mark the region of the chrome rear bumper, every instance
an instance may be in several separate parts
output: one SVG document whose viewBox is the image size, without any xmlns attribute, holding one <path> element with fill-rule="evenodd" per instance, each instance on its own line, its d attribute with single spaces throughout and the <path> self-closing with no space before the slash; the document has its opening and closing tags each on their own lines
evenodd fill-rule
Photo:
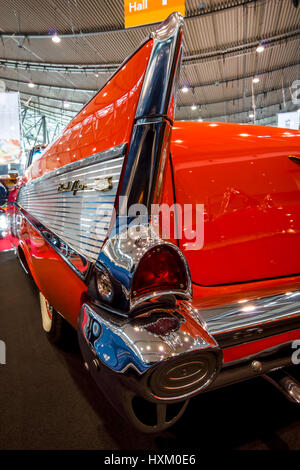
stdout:
<svg viewBox="0 0 300 470">
<path fill-rule="evenodd" d="M 220 305 L 207 309 L 198 309 L 197 314 L 202 322 L 205 322 L 206 328 L 210 335 L 217 339 L 218 343 L 222 348 L 231 345 L 254 340 L 296 329 L 300 327 L 300 291 L 293 291 L 271 296 L 264 297 L 260 297 L 251 300 L 243 299 L 236 303 L 227 305 Z"/>
<path fill-rule="evenodd" d="M 128 371 L 136 378 L 135 391 L 149 400 L 176 400 L 189 398 L 207 388 L 225 385 L 232 382 L 228 367 L 238 365 L 241 372 L 232 372 L 243 380 L 276 367 L 282 367 L 292 363 L 292 353 L 291 344 L 300 337 L 300 291 L 295 291 L 275 296 L 262 298 L 214 308 L 197 310 L 184 300 L 177 309 L 153 310 L 134 318 L 121 318 L 105 310 L 85 303 L 80 311 L 78 332 L 81 344 L 88 348 L 92 353 L 92 367 L 98 364 L 99 368 L 103 365 L 113 372 L 125 376 Z M 252 363 L 260 357 L 271 357 L 271 364 L 263 362 L 262 371 L 253 369 Z M 166 371 L 167 378 L 162 372 L 156 372 L 162 383 L 162 389 L 148 378 L 158 369 Z M 288 348 L 288 352 L 284 362 L 278 362 L 277 351 Z M 197 367 L 203 368 L 202 375 L 196 372 Z M 189 381 L 194 385 L 189 387 Z"/>
<path fill-rule="evenodd" d="M 98 371 L 103 367 L 114 374 L 128 388 L 149 401 L 176 401 L 183 400 L 198 393 L 212 382 L 220 370 L 222 363 L 222 354 L 216 342 L 203 330 L 203 335 L 200 327 L 196 328 L 193 320 L 182 316 L 177 310 L 152 310 L 151 314 L 129 320 L 112 317 L 104 310 L 84 303 L 80 312 L 78 332 L 80 347 L 89 369 L 93 372 Z M 98 383 L 98 373 L 95 378 Z"/>
<path fill-rule="evenodd" d="M 135 318 L 122 318 L 92 304 L 84 304 L 80 310 L 78 329 L 79 343 L 86 365 L 97 384 L 121 415 L 125 416 L 144 432 L 146 427 L 138 420 L 133 410 L 133 399 L 139 397 L 158 407 L 184 401 L 197 394 L 263 375 L 275 370 L 291 365 L 293 353 L 292 344 L 295 339 L 300 340 L 299 308 L 300 292 L 250 301 L 254 309 L 244 311 L 240 305 L 223 306 L 216 309 L 197 310 L 185 301 L 177 309 L 153 310 Z M 230 354 L 238 359 L 228 361 Z M 160 429 L 168 427 L 171 423 L 165 423 Z"/>
</svg>

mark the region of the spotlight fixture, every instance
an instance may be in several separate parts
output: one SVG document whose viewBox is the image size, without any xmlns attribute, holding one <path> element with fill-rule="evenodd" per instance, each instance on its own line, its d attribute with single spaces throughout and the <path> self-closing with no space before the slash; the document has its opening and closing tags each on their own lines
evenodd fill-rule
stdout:
<svg viewBox="0 0 300 470">
<path fill-rule="evenodd" d="M 192 109 L 193 111 L 197 109 L 197 106 L 196 105 L 192 105 L 191 107 L 191 111 Z"/>
<path fill-rule="evenodd" d="M 260 42 L 256 49 L 256 52 L 259 53 L 263 52 L 265 48 L 264 47 Z"/>
<path fill-rule="evenodd" d="M 54 43 L 59 43 L 61 42 L 61 38 L 56 34 L 58 33 L 56 33 L 52 35 L 52 38 L 51 38 Z"/>
<path fill-rule="evenodd" d="M 252 80 L 253 83 L 259 83 L 260 80 L 259 77 L 254 77 Z"/>
<path fill-rule="evenodd" d="M 29 88 L 34 88 L 35 86 L 36 85 L 32 82 L 29 82 L 28 85 Z"/>
<path fill-rule="evenodd" d="M 180 90 L 184 93 L 187 93 L 189 89 L 187 88 L 189 87 L 185 86 Z"/>
</svg>

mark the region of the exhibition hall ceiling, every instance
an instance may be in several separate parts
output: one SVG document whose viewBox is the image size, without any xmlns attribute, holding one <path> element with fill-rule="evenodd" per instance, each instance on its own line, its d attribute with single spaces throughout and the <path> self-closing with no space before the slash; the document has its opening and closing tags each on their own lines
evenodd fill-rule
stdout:
<svg viewBox="0 0 300 470">
<path fill-rule="evenodd" d="M 291 0 L 259 0 L 205 1 L 187 0 L 184 40 L 184 54 L 176 116 L 179 119 L 199 119 L 235 122 L 250 122 L 249 114 L 252 110 L 254 93 L 257 110 L 257 122 L 273 124 L 277 111 L 294 110 L 291 100 L 291 87 L 293 82 L 300 78 L 300 6 L 296 8 Z M 107 81 L 111 74 L 153 29 L 153 25 L 124 29 L 124 0 L 33 0 L 7 0 L 2 2 L 0 24 L 0 79 L 5 81 L 7 89 L 20 92 L 23 104 L 50 113 L 64 114 L 65 119 L 71 118 L 94 93 Z M 52 37 L 56 33 L 61 39 L 60 43 L 53 42 Z M 257 53 L 258 44 L 265 49 Z M 253 83 L 254 76 L 260 79 L 257 83 Z M 32 88 L 27 85 L 31 82 L 35 84 Z"/>
</svg>

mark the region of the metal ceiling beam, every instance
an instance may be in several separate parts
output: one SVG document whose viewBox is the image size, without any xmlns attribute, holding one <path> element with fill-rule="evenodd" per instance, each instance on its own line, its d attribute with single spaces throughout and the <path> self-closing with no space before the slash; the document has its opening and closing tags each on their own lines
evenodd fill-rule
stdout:
<svg viewBox="0 0 300 470">
<path fill-rule="evenodd" d="M 21 102 L 21 105 L 25 108 L 26 108 L 37 111 L 38 112 L 41 114 L 45 114 L 48 117 L 55 119 L 55 116 L 58 116 L 63 122 L 64 125 L 68 124 L 72 118 L 76 115 L 76 111 L 73 116 L 67 116 L 61 113 L 53 112 L 54 111 L 48 112 L 48 110 L 44 110 L 40 109 L 40 106 L 33 106 L 31 103 L 27 105 L 23 102 Z"/>
<path fill-rule="evenodd" d="M 83 102 L 84 101 L 67 100 L 46 96 L 34 94 L 29 92 L 25 92 L 20 90 L 16 90 L 8 88 L 7 87 L 7 91 L 17 91 L 22 95 L 30 96 L 39 99 L 44 99 L 53 101 L 58 102 L 61 104 L 64 102 L 66 102 L 72 104 L 83 106 L 87 103 L 87 101 Z"/>
<path fill-rule="evenodd" d="M 228 98 L 218 101 L 202 102 L 195 105 L 197 105 L 201 107 L 204 107 L 212 105 L 220 105 L 224 103 L 228 103 L 233 101 L 235 102 L 244 100 L 252 97 L 252 93 L 249 92 L 244 95 L 241 95 Z M 264 91 L 260 91 L 256 93 L 254 93 L 253 97 L 257 98 L 265 94 L 270 93 L 282 91 L 282 87 L 281 86 L 279 87 L 275 87 L 264 89 Z M 191 107 L 191 104 L 187 105 L 183 104 L 184 105 L 177 104 L 177 109 L 188 107 Z M 290 88 L 290 86 L 285 86 L 283 87 L 284 91 L 291 89 Z"/>
<path fill-rule="evenodd" d="M 67 114 L 62 108 L 54 107 L 50 105 L 33 102 L 31 101 L 28 105 L 28 107 L 34 107 L 31 105 L 36 105 L 35 108 L 36 110 L 37 108 L 40 112 L 43 111 L 41 108 L 49 108 L 52 110 L 54 109 L 58 111 L 63 111 L 63 113 L 54 112 L 53 114 L 56 114 L 65 118 L 66 119 L 72 119 L 77 113 L 77 111 L 70 111 L 69 110 L 70 114 Z M 23 102 L 23 105 L 27 107 L 26 103 Z"/>
<path fill-rule="evenodd" d="M 255 52 L 259 42 L 259 39 L 251 39 L 244 43 L 226 47 L 217 50 L 213 49 L 206 52 L 202 52 L 188 55 L 184 55 L 183 62 L 185 66 L 217 60 L 223 60 L 229 57 L 235 57 Z M 283 44 L 300 39 L 300 28 L 282 34 L 274 35 L 267 37 L 263 37 L 260 41 L 267 49 Z"/>
<path fill-rule="evenodd" d="M 256 5 L 260 3 L 273 0 L 233 0 L 229 1 L 225 1 L 221 4 L 210 7 L 203 9 L 198 9 L 194 11 L 185 17 L 186 21 L 192 20 L 199 17 L 211 15 L 224 12 L 233 9 L 233 8 L 246 6 L 252 4 Z M 127 32 L 133 29 L 151 27 L 156 24 L 159 24 L 160 22 L 155 23 L 147 24 L 141 26 L 126 28 L 121 27 L 116 29 L 89 31 L 74 33 L 76 32 L 61 33 L 60 36 L 62 38 L 76 38 L 94 36 L 101 35 L 109 33 L 122 32 Z M 11 38 L 13 37 L 17 39 L 46 39 L 50 37 L 49 34 L 30 33 L 26 34 L 18 32 L 19 33 L 12 33 L 4 31 L 0 33 L 0 38 Z"/>
<path fill-rule="evenodd" d="M 248 114 L 253 111 L 252 107 L 251 107 L 246 110 L 229 113 L 216 114 L 208 116 L 201 115 L 201 112 L 191 120 L 196 120 L 200 117 L 204 120 L 210 119 L 211 120 L 217 120 L 221 118 L 225 118 L 231 116 L 242 116 Z M 269 108 L 279 107 L 280 109 L 280 103 L 277 102 L 275 103 L 260 107 L 256 107 L 256 111 L 259 112 L 263 111 Z M 286 103 L 286 108 L 293 107 L 295 107 L 294 106 L 291 100 L 287 100 Z M 286 112 L 284 111 L 283 111 L 279 109 L 279 111 Z M 179 119 L 181 118 L 177 118 L 175 119 Z"/>
<path fill-rule="evenodd" d="M 298 60 L 296 61 L 283 66 L 270 69 L 261 71 L 238 76 L 223 80 L 217 80 L 194 85 L 190 85 L 191 90 L 204 87 L 211 86 L 217 86 L 230 83 L 241 80 L 246 79 L 253 78 L 254 76 L 261 77 L 268 74 L 277 72 L 289 68 L 296 67 L 300 65 L 300 61 Z M 185 85 L 187 85 L 186 82 Z"/>
<path fill-rule="evenodd" d="M 0 66 L 18 70 L 20 69 L 45 72 L 78 73 L 109 74 L 115 72 L 121 63 L 89 64 L 65 64 L 28 61 L 5 58 L 0 58 Z M 214 49 L 198 53 L 191 54 L 183 56 L 183 65 L 186 66 L 209 62 L 210 61 L 223 60 L 229 57 L 236 57 L 255 52 L 258 44 L 258 39 L 251 39 L 245 43 L 234 45 L 229 45 L 217 50 Z M 263 38 L 263 42 L 267 48 L 274 47 L 288 42 L 295 41 L 300 39 L 300 28 L 282 34 L 272 35 Z"/>
<path fill-rule="evenodd" d="M 39 83 L 35 83 L 36 88 L 37 87 L 47 88 L 49 89 L 50 88 L 67 91 L 74 92 L 74 91 L 94 94 L 97 90 L 93 89 L 76 88 L 70 87 L 65 87 L 58 85 Z M 18 80 L 5 77 L 0 78 L 2 80 L 4 80 L 13 83 L 17 83 L 21 84 L 28 85 L 29 82 L 24 80 Z"/>
<path fill-rule="evenodd" d="M 200 84 L 190 85 L 191 90 L 211 86 L 218 86 L 230 83 L 241 80 L 246 79 L 252 78 L 254 76 L 262 77 L 262 76 L 273 73 L 290 68 L 300 66 L 300 61 L 298 61 L 279 67 L 252 73 L 231 78 L 225 80 L 221 80 L 206 82 Z M 36 87 L 50 88 L 74 92 L 81 92 L 93 94 L 99 90 L 91 89 L 65 87 L 58 85 L 49 84 L 41 83 L 35 83 Z M 28 82 L 24 80 L 18 80 L 1 76 L 0 75 L 0 80 L 8 81 L 8 82 L 21 84 L 28 85 Z"/>
<path fill-rule="evenodd" d="M 250 92 L 245 95 L 240 95 L 236 97 L 227 98 L 220 101 L 202 102 L 197 105 L 204 108 L 211 105 L 220 105 L 227 102 L 228 103 L 233 101 L 236 102 L 244 100 L 253 96 Z M 32 96 L 36 98 L 54 101 L 62 103 L 64 100 L 56 98 L 49 97 L 41 95 L 38 95 L 21 91 L 19 91 L 21 95 Z M 283 87 L 277 87 L 275 88 L 269 88 L 261 92 L 254 93 L 255 98 L 259 98 L 259 97 L 268 93 L 281 92 Z M 70 100 L 65 100 L 66 101 L 71 104 L 73 103 L 77 105 L 83 106 L 88 102 L 82 102 Z M 184 105 L 177 105 L 178 112 L 180 112 L 180 109 L 188 108 L 192 105 L 188 105 L 182 104 Z M 290 86 L 284 86 L 284 91 L 289 90 Z M 58 107 L 52 107 L 58 109 L 63 109 Z M 12 89 L 9 91 L 18 91 Z M 32 102 L 38 104 L 35 100 Z"/>
<path fill-rule="evenodd" d="M 121 64 L 78 64 L 66 64 L 52 63 L 29 61 L 20 60 L 4 58 L 0 58 L 0 66 L 18 70 L 20 69 L 25 70 L 31 70 L 44 72 L 79 73 L 94 73 L 109 74 L 114 72 Z"/>
</svg>

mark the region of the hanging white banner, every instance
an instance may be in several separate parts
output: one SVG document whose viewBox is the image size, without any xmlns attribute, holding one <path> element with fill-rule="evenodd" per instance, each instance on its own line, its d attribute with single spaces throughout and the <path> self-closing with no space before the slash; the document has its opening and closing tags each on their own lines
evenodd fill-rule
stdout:
<svg viewBox="0 0 300 470">
<path fill-rule="evenodd" d="M 0 165 L 12 164 L 16 164 L 20 162 L 21 152 L 20 119 L 19 104 L 19 93 L 15 92 L 2 93 L 0 95 Z"/>
</svg>

